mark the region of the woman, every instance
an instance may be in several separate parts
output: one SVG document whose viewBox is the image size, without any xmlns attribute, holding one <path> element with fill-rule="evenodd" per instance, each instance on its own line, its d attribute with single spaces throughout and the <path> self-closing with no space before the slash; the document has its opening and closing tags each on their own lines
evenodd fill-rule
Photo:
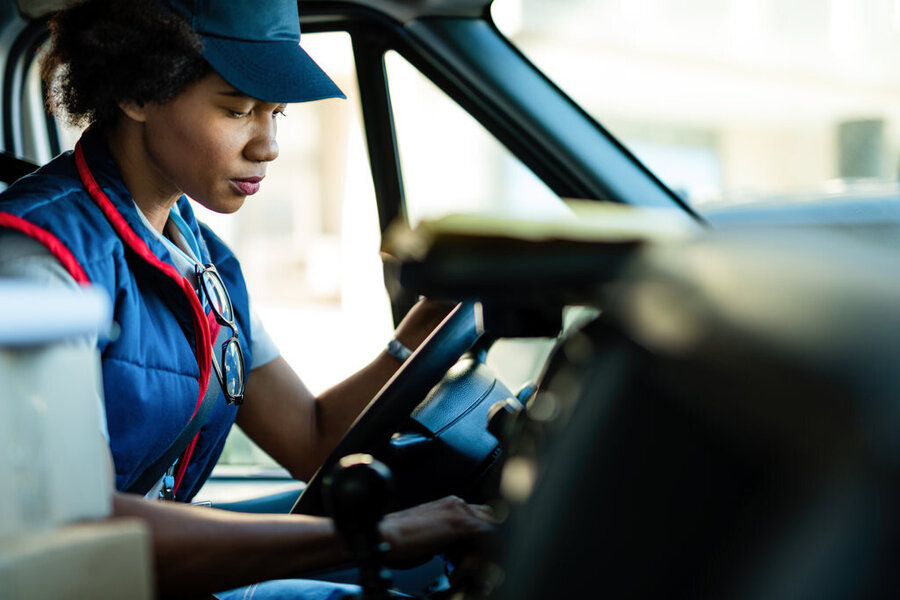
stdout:
<svg viewBox="0 0 900 600">
<path fill-rule="evenodd" d="M 43 74 L 50 87 L 50 104 L 87 129 L 73 153 L 66 153 L 5 191 L 0 208 L 0 275 L 22 276 L 62 285 L 94 284 L 105 288 L 113 301 L 116 339 L 95 341 L 101 353 L 108 437 L 115 474 L 114 515 L 141 517 L 151 529 L 160 591 L 180 594 L 217 591 L 275 578 L 285 578 L 340 563 L 348 556 L 329 519 L 291 515 L 251 516 L 145 500 L 135 493 L 190 501 L 212 469 L 234 422 L 297 478 L 308 479 L 360 411 L 401 364 L 386 351 L 358 373 L 316 397 L 307 390 L 252 317 L 240 266 L 228 248 L 209 230 L 196 222 L 186 195 L 215 212 L 234 213 L 262 184 L 267 164 L 277 157 L 276 120 L 286 104 L 344 95 L 302 50 L 295 0 L 264 2 L 168 0 L 90 0 L 57 15 L 51 23 L 51 46 L 44 59 Z M 450 498 L 387 516 L 381 528 L 397 560 L 419 559 L 474 539 L 490 529 L 487 510 Z M 410 348 L 421 342 L 446 312 L 443 306 L 421 302 L 396 330 L 398 340 Z M 197 411 L 213 406 L 203 428 L 161 478 L 152 470 Z M 210 389 L 214 402 L 204 403 L 204 390 Z"/>
</svg>

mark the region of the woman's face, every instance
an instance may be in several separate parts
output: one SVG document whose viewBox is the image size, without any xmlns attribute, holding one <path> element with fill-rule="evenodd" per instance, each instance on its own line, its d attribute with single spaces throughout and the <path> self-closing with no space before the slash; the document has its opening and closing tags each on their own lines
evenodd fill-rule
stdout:
<svg viewBox="0 0 900 600">
<path fill-rule="evenodd" d="M 144 118 L 144 144 L 151 178 L 158 178 L 159 189 L 173 188 L 216 212 L 231 213 L 240 208 L 246 197 L 259 190 L 268 163 L 279 155 L 276 140 L 276 118 L 283 113 L 284 105 L 259 101 L 241 94 L 216 74 L 212 73 L 193 84 L 173 100 L 164 104 L 155 104 L 142 107 Z"/>
</svg>

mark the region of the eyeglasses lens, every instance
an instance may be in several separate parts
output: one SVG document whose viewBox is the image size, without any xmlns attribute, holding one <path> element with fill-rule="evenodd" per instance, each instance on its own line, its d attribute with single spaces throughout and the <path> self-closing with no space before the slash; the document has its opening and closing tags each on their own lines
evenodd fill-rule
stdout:
<svg viewBox="0 0 900 600">
<path fill-rule="evenodd" d="M 243 360 L 240 348 L 237 339 L 232 338 L 225 347 L 223 354 L 223 359 L 225 386 L 228 394 L 232 396 L 236 396 L 243 393 Z"/>
<path fill-rule="evenodd" d="M 227 321 L 232 321 L 231 304 L 225 289 L 224 283 L 216 271 L 209 269 L 203 272 L 202 276 L 206 293 L 213 308 L 221 317 Z"/>
</svg>

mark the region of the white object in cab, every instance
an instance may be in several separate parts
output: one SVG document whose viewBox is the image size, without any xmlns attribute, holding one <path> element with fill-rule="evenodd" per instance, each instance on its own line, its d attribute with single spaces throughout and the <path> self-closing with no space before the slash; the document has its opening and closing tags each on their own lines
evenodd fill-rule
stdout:
<svg viewBox="0 0 900 600">
<path fill-rule="evenodd" d="M 102 393 L 99 358 L 95 348 L 71 342 L 89 335 L 104 335 L 110 325 L 110 305 L 105 293 L 88 288 L 81 290 L 63 290 L 8 279 L 0 281 L 0 541 L 14 536 L 47 530 L 67 523 L 109 515 L 112 490 L 105 443 L 100 426 L 100 398 Z"/>
</svg>

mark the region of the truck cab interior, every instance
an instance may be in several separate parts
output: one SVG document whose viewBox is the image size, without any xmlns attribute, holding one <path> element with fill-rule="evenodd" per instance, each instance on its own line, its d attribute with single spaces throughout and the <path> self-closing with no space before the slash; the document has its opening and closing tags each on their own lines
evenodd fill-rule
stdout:
<svg viewBox="0 0 900 600">
<path fill-rule="evenodd" d="M 420 296 L 459 302 L 455 310 L 378 394 L 309 482 L 294 481 L 237 432 L 199 499 L 229 510 L 330 515 L 328 496 L 345 456 L 369 454 L 392 471 L 392 491 L 364 481 L 361 503 L 379 513 L 451 494 L 491 505 L 502 522 L 469 574 L 448 591 L 442 567 L 392 577 L 410 595 L 511 600 L 553 597 L 802 598 L 892 597 L 896 594 L 900 496 L 900 372 L 894 364 L 900 350 L 900 252 L 894 245 L 897 193 L 823 203 L 705 209 L 688 201 L 537 67 L 496 24 L 490 0 L 299 0 L 302 39 L 333 59 L 348 100 L 299 113 L 300 130 L 281 133 L 299 144 L 279 159 L 289 172 L 312 166 L 322 172 L 312 185 L 328 199 L 313 211 L 326 235 L 302 247 L 310 280 L 295 280 L 284 250 L 298 244 L 281 226 L 307 232 L 306 184 L 284 180 L 268 208 L 282 224 L 261 224 L 253 208 L 237 226 L 207 215 L 249 258 L 260 258 L 259 297 L 280 286 L 292 298 L 362 297 L 381 311 L 373 337 L 379 345 Z M 0 598 L 151 598 L 154 593 L 146 530 L 139 523 L 108 521 L 110 483 L 103 481 L 90 395 L 97 393 L 98 357 L 66 347 L 66 339 L 110 327 L 108 298 L 87 294 L 62 297 L 12 280 L 0 285 L 0 489 L 10 501 L 0 503 Z M 57 0 L 1 0 L 0 61 L 2 65 L 0 181 L 9 184 L 72 146 L 77 134 L 46 113 L 35 65 Z M 435 148 L 444 142 L 443 111 L 425 118 L 424 148 L 402 138 L 412 127 L 403 112 L 422 97 L 403 97 L 410 88 L 436 95 L 496 149 L 497 155 L 447 158 Z M 318 308 L 303 318 L 275 300 L 265 307 L 292 339 L 330 314 Z M 440 188 L 449 181 L 478 182 L 481 170 L 502 170 L 509 188 L 487 187 L 447 200 Z M 345 358 L 351 372 L 356 351 L 376 346 L 344 337 L 330 350 L 282 348 L 300 363 L 312 352 Z M 335 245 L 336 231 L 369 244 L 339 264 L 322 258 L 348 255 Z M 332 264 L 370 286 L 360 291 L 331 277 Z"/>
</svg>

